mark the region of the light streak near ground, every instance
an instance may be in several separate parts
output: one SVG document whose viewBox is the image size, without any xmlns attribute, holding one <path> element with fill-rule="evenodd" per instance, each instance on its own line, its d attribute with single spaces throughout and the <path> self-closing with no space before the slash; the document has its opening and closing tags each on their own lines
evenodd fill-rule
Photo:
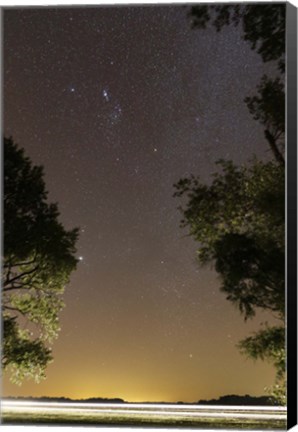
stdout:
<svg viewBox="0 0 298 432">
<path fill-rule="evenodd" d="M 267 420 L 285 420 L 287 411 L 285 407 L 260 406 L 233 406 L 187 405 L 159 404 L 139 404 L 83 403 L 71 403 L 24 401 L 4 401 L 2 403 L 2 409 L 17 412 L 35 413 L 39 412 L 46 413 L 51 413 L 58 412 L 66 415 L 77 414 L 81 414 L 118 415 L 127 415 L 125 416 L 135 415 L 146 416 L 181 417 L 228 418 L 235 418 Z"/>
<path fill-rule="evenodd" d="M 179 410 L 206 410 L 204 409 L 213 410 L 221 410 L 252 411 L 279 411 L 286 412 L 286 407 L 282 406 L 259 406 L 247 405 L 249 406 L 241 405 L 202 405 L 174 404 L 136 403 L 101 403 L 63 402 L 31 401 L 2 400 L 1 405 L 5 407 L 22 406 L 42 406 L 87 407 L 96 407 L 117 408 L 121 407 L 134 408 L 143 408 L 150 409 L 165 408 Z"/>
</svg>

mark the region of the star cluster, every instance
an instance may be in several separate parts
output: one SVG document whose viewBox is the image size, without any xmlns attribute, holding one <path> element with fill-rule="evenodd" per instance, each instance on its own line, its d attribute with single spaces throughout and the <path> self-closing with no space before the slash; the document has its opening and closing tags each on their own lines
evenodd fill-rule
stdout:
<svg viewBox="0 0 298 432">
<path fill-rule="evenodd" d="M 83 397 L 122 397 L 127 400 L 181 400 L 190 401 L 232 393 L 262 394 L 264 386 L 270 384 L 274 373 L 268 365 L 248 363 L 237 351 L 236 342 L 257 326 L 259 321 L 246 324 L 219 291 L 220 282 L 212 269 L 200 269 L 195 261 L 196 243 L 179 227 L 180 215 L 173 194 L 173 183 L 193 172 L 208 182 L 219 158 L 229 158 L 240 164 L 254 155 L 267 155 L 262 130 L 251 117 L 242 99 L 252 92 L 267 67 L 242 39 L 238 28 L 226 28 L 219 34 L 213 28 L 202 31 L 192 30 L 184 6 L 124 6 L 105 7 L 5 9 L 4 17 L 4 131 L 19 143 L 36 164 L 43 164 L 50 200 L 58 202 L 62 222 L 68 228 L 80 226 L 78 250 L 79 266 L 65 292 L 66 309 L 61 314 L 62 332 L 53 349 L 55 361 L 49 368 L 47 381 L 39 385 L 27 384 L 20 391 L 4 381 L 5 394 Z M 63 375 L 64 389 L 60 387 Z"/>
</svg>

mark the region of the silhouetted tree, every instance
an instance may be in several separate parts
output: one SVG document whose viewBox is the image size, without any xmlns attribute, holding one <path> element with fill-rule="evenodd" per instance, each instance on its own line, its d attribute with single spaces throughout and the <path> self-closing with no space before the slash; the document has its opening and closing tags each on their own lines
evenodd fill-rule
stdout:
<svg viewBox="0 0 298 432">
<path fill-rule="evenodd" d="M 177 183 L 175 196 L 187 198 L 185 208 L 179 207 L 183 213 L 182 227 L 189 227 L 189 232 L 199 243 L 198 258 L 200 263 L 214 263 L 216 271 L 220 274 L 222 282 L 221 288 L 227 295 L 227 299 L 237 305 L 245 319 L 253 317 L 258 309 L 269 310 L 281 321 L 280 326 L 267 327 L 240 342 L 238 346 L 242 352 L 253 358 L 266 359 L 272 362 L 277 369 L 276 382 L 272 395 L 281 403 L 285 403 L 285 332 L 284 328 L 285 312 L 285 229 L 284 220 L 285 198 L 285 161 L 284 157 L 285 141 L 285 98 L 283 74 L 285 70 L 285 4 L 236 4 L 232 5 L 198 5 L 191 7 L 190 14 L 194 28 L 205 28 L 209 21 L 219 32 L 226 24 L 242 25 L 243 39 L 251 43 L 251 48 L 260 54 L 264 62 L 275 61 L 280 76 L 273 78 L 264 75 L 257 89 L 257 95 L 245 98 L 245 102 L 254 118 L 264 126 L 264 134 L 274 158 L 272 162 L 265 163 L 255 160 L 249 166 L 237 167 L 230 161 L 219 161 L 222 172 L 215 174 L 211 186 L 201 183 L 199 178 L 192 176 Z"/>
<path fill-rule="evenodd" d="M 239 349 L 245 354 L 248 354 L 251 358 L 256 359 L 269 360 L 274 366 L 276 370 L 276 384 L 269 389 L 271 394 L 276 401 L 281 404 L 286 404 L 286 384 L 285 375 L 286 361 L 285 338 L 285 330 L 283 325 L 281 326 L 268 326 L 264 329 L 260 330 L 253 335 L 241 341 L 238 345 Z"/>
<path fill-rule="evenodd" d="M 71 273 L 76 267 L 77 261 L 75 257 L 75 245 L 78 235 L 78 229 L 66 231 L 58 220 L 59 214 L 57 205 L 47 203 L 47 192 L 45 188 L 43 169 L 38 166 L 33 166 L 30 160 L 11 138 L 4 138 L 4 249 L 2 283 L 2 312 L 3 328 L 2 365 L 4 369 L 9 371 L 13 382 L 20 383 L 25 378 L 33 378 L 37 381 L 44 377 L 45 368 L 52 359 L 50 345 L 57 336 L 59 329 L 58 315 L 63 307 L 62 295 Z"/>
<path fill-rule="evenodd" d="M 278 163 L 284 164 L 285 98 L 284 81 L 283 76 L 285 69 L 285 36 L 286 4 L 271 4 L 242 4 L 226 5 L 222 4 L 212 5 L 198 5 L 191 7 L 189 14 L 192 20 L 192 24 L 193 28 L 205 28 L 209 22 L 219 31 L 226 25 L 233 24 L 237 26 L 242 26 L 243 39 L 249 42 L 253 50 L 260 54 L 264 62 L 277 62 L 277 69 L 280 73 L 280 77 L 272 78 L 264 75 L 258 87 L 258 94 L 244 99 L 253 117 L 258 120 L 265 126 L 264 134 L 274 157 Z"/>
<path fill-rule="evenodd" d="M 284 182 L 283 168 L 271 162 L 265 163 L 256 161 L 249 167 L 237 167 L 231 162 L 219 161 L 222 172 L 213 174 L 213 182 L 209 186 L 201 183 L 199 178 L 192 177 L 187 179 L 181 179 L 174 187 L 178 190 L 174 195 L 180 197 L 186 194 L 188 202 L 184 208 L 180 207 L 184 217 L 180 226 L 188 227 L 190 233 L 200 245 L 198 256 L 200 263 L 214 262 L 216 271 L 222 276 L 222 290 L 228 294 L 227 299 L 236 304 L 246 319 L 255 315 L 256 309 L 261 308 L 276 312 L 279 318 L 284 319 L 285 298 L 284 291 Z"/>
<path fill-rule="evenodd" d="M 186 204 L 180 208 L 183 214 L 182 227 L 187 227 L 191 236 L 199 243 L 198 259 L 201 264 L 214 263 L 215 269 L 221 277 L 221 290 L 227 294 L 226 298 L 238 307 L 245 320 L 254 316 L 257 310 L 266 310 L 272 312 L 282 323 L 277 327 L 267 328 L 240 342 L 241 351 L 254 358 L 267 359 L 278 367 L 277 384 L 283 387 L 285 363 L 285 339 L 284 330 L 285 308 L 285 262 L 284 193 L 284 167 L 273 162 L 264 163 L 256 160 L 251 165 L 238 167 L 229 161 L 218 161 L 222 171 L 214 174 L 212 183 L 208 185 L 201 183 L 199 177 L 182 178 L 175 186 L 177 190 L 173 196 L 186 198 Z"/>
<path fill-rule="evenodd" d="M 259 121 L 265 128 L 264 133 L 275 160 L 281 165 L 285 164 L 284 154 L 285 152 L 285 97 L 284 84 L 280 78 L 271 79 L 264 75 L 258 87 L 258 94 L 244 99 L 254 119 Z"/>
<path fill-rule="evenodd" d="M 191 7 L 189 14 L 191 18 L 193 28 L 205 28 L 209 22 L 219 31 L 226 25 L 234 24 L 235 26 L 242 25 L 243 39 L 249 42 L 253 50 L 260 54 L 264 62 L 273 61 L 277 61 L 277 65 L 280 72 L 285 72 L 285 35 L 286 13 L 286 7 L 285 3 L 270 3 L 268 4 L 226 4 L 204 5 L 196 5 Z"/>
</svg>

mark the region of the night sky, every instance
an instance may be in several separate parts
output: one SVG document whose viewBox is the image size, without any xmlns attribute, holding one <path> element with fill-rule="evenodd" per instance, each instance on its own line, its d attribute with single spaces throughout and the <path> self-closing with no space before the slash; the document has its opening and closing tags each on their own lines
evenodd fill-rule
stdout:
<svg viewBox="0 0 298 432">
<path fill-rule="evenodd" d="M 275 372 L 268 364 L 247 359 L 239 353 L 235 344 L 266 321 L 272 322 L 269 315 L 262 314 L 246 324 L 239 312 L 219 290 L 220 281 L 211 267 L 199 268 L 195 257 L 196 243 L 179 226 L 181 215 L 177 209 L 181 203 L 173 195 L 175 182 L 192 173 L 207 181 L 216 169 L 215 161 L 222 157 L 243 164 L 255 154 L 263 158 L 269 157 L 262 129 L 251 117 L 243 99 L 253 93 L 262 75 L 271 70 L 241 37 L 241 30 L 231 26 L 218 33 L 213 29 L 192 31 L 186 8 L 178 5 L 77 8 L 4 9 L 4 43 L 4 133 L 13 137 L 35 164 L 43 165 L 50 201 L 58 202 L 62 222 L 66 228 L 81 227 L 77 256 L 81 258 L 64 295 L 66 307 L 61 314 L 61 332 L 53 347 L 54 362 L 47 368 L 47 379 L 40 384 L 29 382 L 19 387 L 3 380 L 3 396 L 62 396 L 74 398 L 103 397 L 119 397 L 129 401 L 195 401 L 227 394 L 265 395 L 264 387 L 273 384 Z"/>
</svg>

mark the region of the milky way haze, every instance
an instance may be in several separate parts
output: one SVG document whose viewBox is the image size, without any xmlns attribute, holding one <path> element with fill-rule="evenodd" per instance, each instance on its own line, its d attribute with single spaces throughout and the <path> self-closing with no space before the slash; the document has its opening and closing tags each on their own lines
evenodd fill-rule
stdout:
<svg viewBox="0 0 298 432">
<path fill-rule="evenodd" d="M 244 324 L 243 318 L 219 290 L 220 282 L 212 268 L 200 268 L 195 259 L 196 244 L 179 226 L 181 215 L 177 209 L 179 201 L 173 197 L 175 181 L 192 173 L 207 181 L 216 169 L 215 161 L 222 157 L 242 164 L 255 155 L 269 158 L 262 128 L 251 117 L 243 99 L 253 93 L 262 75 L 269 69 L 241 38 L 241 29 L 231 26 L 218 33 L 214 29 L 192 30 L 185 6 L 130 6 L 128 7 L 4 9 L 4 133 L 13 137 L 35 164 L 43 165 L 50 200 L 58 202 L 62 222 L 66 228 L 81 227 L 77 256 L 81 259 L 64 296 L 66 307 L 61 314 L 61 333 L 53 348 L 54 362 L 48 367 L 46 380 L 40 384 L 26 383 L 21 387 L 14 386 L 4 378 L 3 395 L 87 397 L 119 397 L 131 401 L 194 401 L 230 393 L 260 395 L 274 382 L 274 370 L 269 364 L 248 360 L 238 352 L 236 343 L 270 317 L 262 315 Z"/>
</svg>

